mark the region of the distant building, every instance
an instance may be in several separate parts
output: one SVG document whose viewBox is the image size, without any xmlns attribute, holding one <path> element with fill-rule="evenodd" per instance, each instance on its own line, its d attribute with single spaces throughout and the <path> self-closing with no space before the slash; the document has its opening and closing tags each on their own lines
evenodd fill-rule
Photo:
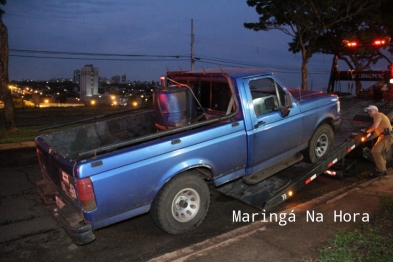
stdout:
<svg viewBox="0 0 393 262">
<path fill-rule="evenodd" d="M 126 83 L 126 75 L 124 75 L 126 74 L 122 75 L 122 83 Z"/>
<path fill-rule="evenodd" d="M 94 65 L 90 64 L 89 65 L 85 65 L 81 70 L 80 85 L 80 96 L 81 100 L 85 101 L 89 101 L 90 100 L 92 96 L 98 95 L 98 68 L 92 66 Z"/>
<path fill-rule="evenodd" d="M 119 84 L 120 82 L 120 75 L 115 75 L 117 76 L 113 76 L 111 79 L 113 84 L 114 83 Z"/>
<path fill-rule="evenodd" d="M 76 84 L 80 84 L 80 70 L 74 70 L 73 79 L 73 83 Z"/>
</svg>

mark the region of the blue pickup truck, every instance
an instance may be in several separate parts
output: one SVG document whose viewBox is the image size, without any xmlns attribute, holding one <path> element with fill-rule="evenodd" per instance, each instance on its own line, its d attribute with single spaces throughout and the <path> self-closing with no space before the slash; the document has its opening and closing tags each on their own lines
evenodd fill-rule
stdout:
<svg viewBox="0 0 393 262">
<path fill-rule="evenodd" d="M 209 183 L 217 187 L 231 181 L 241 179 L 247 184 L 258 183 L 304 158 L 311 163 L 316 163 L 331 153 L 336 129 L 340 126 L 340 103 L 337 96 L 315 91 L 285 88 L 272 73 L 260 70 L 248 69 L 220 68 L 197 71 L 179 71 L 169 72 L 161 78 L 161 86 L 154 91 L 153 102 L 154 106 L 150 109 L 38 136 L 35 140 L 39 162 L 43 179 L 37 183 L 38 190 L 50 212 L 76 244 L 87 244 L 95 239 L 94 230 L 150 211 L 154 223 L 167 233 L 176 234 L 186 232 L 198 226 L 204 220 L 210 205 Z"/>
</svg>

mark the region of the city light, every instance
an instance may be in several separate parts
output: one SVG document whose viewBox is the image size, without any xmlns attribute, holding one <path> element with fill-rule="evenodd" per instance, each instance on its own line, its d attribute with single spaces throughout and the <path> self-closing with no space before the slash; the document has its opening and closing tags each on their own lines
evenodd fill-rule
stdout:
<svg viewBox="0 0 393 262">
<path fill-rule="evenodd" d="M 57 84 L 63 81 L 56 79 L 52 79 L 49 81 L 43 81 L 25 80 L 25 82 L 19 83 L 10 83 L 7 86 L 8 89 L 16 99 L 22 100 L 25 106 L 28 101 L 32 103 L 31 107 L 63 107 L 86 106 L 122 106 L 137 107 L 146 104 L 150 104 L 152 99 L 152 94 L 155 88 L 150 85 L 154 85 L 156 88 L 157 82 L 152 81 L 151 83 L 144 82 L 124 83 L 124 85 L 112 84 L 102 87 L 99 93 L 89 95 L 85 97 L 81 97 L 80 89 L 76 84 L 72 84 L 67 83 L 63 85 Z"/>
</svg>

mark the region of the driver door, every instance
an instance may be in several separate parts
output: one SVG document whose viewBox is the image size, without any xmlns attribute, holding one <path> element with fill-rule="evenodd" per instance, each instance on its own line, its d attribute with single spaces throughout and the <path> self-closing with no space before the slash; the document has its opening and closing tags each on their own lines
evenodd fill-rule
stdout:
<svg viewBox="0 0 393 262">
<path fill-rule="evenodd" d="M 281 110 L 285 104 L 285 96 L 286 92 L 272 77 L 264 77 L 266 78 L 253 79 L 244 85 L 249 93 L 249 95 L 252 99 L 252 104 L 250 112 L 253 125 L 253 130 L 249 133 L 250 143 L 250 153 L 253 153 L 253 160 L 249 163 L 254 166 L 253 173 L 261 169 L 265 168 L 287 156 L 292 155 L 300 150 L 297 147 L 301 144 L 302 122 L 302 117 L 297 106 L 293 105 L 288 115 L 282 114 Z"/>
</svg>

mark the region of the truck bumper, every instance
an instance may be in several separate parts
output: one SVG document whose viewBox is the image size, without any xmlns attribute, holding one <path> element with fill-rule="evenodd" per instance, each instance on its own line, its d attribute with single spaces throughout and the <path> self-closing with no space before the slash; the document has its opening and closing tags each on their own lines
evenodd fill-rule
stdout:
<svg viewBox="0 0 393 262">
<path fill-rule="evenodd" d="M 65 231 L 75 244 L 80 245 L 86 244 L 92 242 L 95 238 L 91 225 L 85 223 L 83 216 L 80 212 L 76 212 L 68 203 L 64 202 L 65 205 L 61 207 L 58 206 L 56 202 L 56 197 L 60 197 L 56 191 L 49 181 L 44 178 L 36 183 L 36 186 L 40 195 L 44 202 L 49 212 L 52 216 Z"/>
</svg>

